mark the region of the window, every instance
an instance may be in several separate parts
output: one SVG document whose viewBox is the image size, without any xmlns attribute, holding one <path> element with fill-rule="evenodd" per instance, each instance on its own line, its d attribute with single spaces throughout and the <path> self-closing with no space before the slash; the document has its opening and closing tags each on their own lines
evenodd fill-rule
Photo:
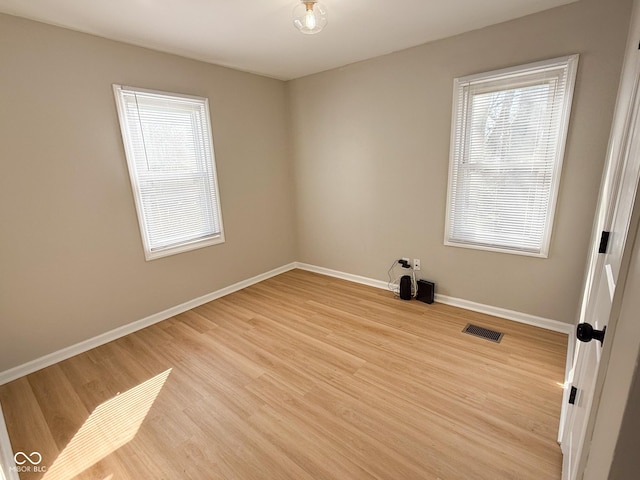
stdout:
<svg viewBox="0 0 640 480">
<path fill-rule="evenodd" d="M 445 245 L 474 248 L 542 257 L 547 257 L 550 240 L 578 59 L 578 54 L 528 65 L 455 79 L 448 195 L 445 234 Z"/>
<path fill-rule="evenodd" d="M 146 259 L 148 260 L 224 242 L 212 140 L 207 99 L 114 85 L 114 90 L 126 155 Z"/>
</svg>

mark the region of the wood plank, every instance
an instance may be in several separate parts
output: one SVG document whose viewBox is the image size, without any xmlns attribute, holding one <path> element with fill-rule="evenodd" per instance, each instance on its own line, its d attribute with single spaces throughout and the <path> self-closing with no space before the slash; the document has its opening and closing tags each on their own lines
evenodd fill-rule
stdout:
<svg viewBox="0 0 640 480">
<path fill-rule="evenodd" d="M 50 467 L 57 458 L 77 458 L 64 448 L 74 448 L 72 438 L 110 404 L 124 411 L 110 412 L 122 425 L 105 425 L 91 431 L 91 442 L 83 447 L 82 455 L 96 455 L 93 464 L 74 478 L 85 480 L 167 478 L 238 480 L 263 479 L 332 479 L 395 480 L 399 478 L 434 480 L 558 480 L 561 475 L 561 451 L 556 442 L 566 353 L 566 335 L 440 304 L 401 301 L 385 291 L 308 272 L 294 270 L 219 299 L 0 387 L 0 396 L 14 450 L 40 451 Z M 134 404 L 150 407 L 130 440 L 102 458 L 96 451 L 131 417 L 141 417 Z M 460 332 L 469 322 L 505 332 L 499 345 Z M 167 378 L 151 400 L 131 394 L 162 374 Z M 59 467 L 49 475 L 22 473 L 21 479 L 66 480 Z M 125 403 L 116 400 L 125 393 L 136 401 Z"/>
</svg>

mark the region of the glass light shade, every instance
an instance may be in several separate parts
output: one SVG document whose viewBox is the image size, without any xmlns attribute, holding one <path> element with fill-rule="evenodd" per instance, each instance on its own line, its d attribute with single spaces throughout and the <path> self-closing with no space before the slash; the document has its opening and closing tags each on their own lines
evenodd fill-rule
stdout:
<svg viewBox="0 0 640 480">
<path fill-rule="evenodd" d="M 316 1 L 308 1 L 302 0 L 294 9 L 293 13 L 294 17 L 293 24 L 304 34 L 314 34 L 319 32 L 327 25 L 328 21 L 327 9 L 324 5 Z"/>
</svg>

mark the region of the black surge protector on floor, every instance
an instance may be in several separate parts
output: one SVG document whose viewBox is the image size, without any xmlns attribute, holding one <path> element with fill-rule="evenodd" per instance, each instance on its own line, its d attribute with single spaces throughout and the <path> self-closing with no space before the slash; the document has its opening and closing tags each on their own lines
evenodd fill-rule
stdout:
<svg viewBox="0 0 640 480">
<path fill-rule="evenodd" d="M 431 305 L 434 302 L 435 288 L 435 283 L 424 280 L 417 280 L 418 289 L 416 299 Z"/>
</svg>

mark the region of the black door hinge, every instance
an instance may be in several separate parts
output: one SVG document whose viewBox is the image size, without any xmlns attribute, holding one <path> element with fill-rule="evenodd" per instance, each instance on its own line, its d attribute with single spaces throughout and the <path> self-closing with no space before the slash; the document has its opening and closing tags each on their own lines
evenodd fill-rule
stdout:
<svg viewBox="0 0 640 480">
<path fill-rule="evenodd" d="M 600 243 L 598 253 L 607 253 L 607 249 L 610 236 L 610 232 L 606 231 L 603 231 L 601 235 Z"/>
<path fill-rule="evenodd" d="M 578 390 L 575 386 L 572 386 L 571 389 L 568 402 L 569 404 L 574 405 L 575 403 Z"/>
</svg>

